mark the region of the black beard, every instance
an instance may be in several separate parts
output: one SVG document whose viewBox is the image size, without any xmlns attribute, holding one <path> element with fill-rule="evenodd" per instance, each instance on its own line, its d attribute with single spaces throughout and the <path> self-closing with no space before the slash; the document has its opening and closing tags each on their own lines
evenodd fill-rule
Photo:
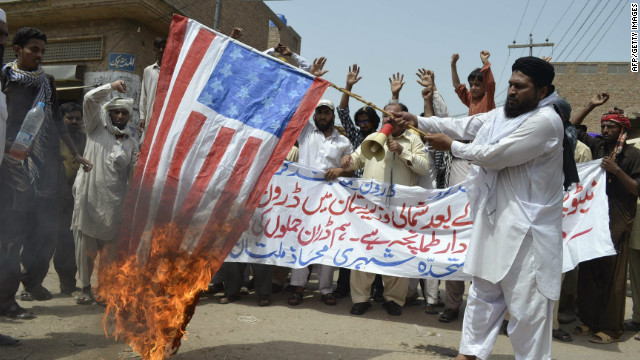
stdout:
<svg viewBox="0 0 640 360">
<path fill-rule="evenodd" d="M 319 131 L 323 132 L 333 127 L 334 125 L 334 120 L 326 123 L 326 125 L 320 126 L 316 120 L 314 118 L 314 122 L 316 126 Z"/>
<path fill-rule="evenodd" d="M 521 115 L 534 110 L 537 106 L 539 102 L 527 102 L 521 103 L 515 107 L 509 104 L 508 99 L 505 103 L 504 110 L 505 116 L 508 118 L 514 118 Z"/>
</svg>

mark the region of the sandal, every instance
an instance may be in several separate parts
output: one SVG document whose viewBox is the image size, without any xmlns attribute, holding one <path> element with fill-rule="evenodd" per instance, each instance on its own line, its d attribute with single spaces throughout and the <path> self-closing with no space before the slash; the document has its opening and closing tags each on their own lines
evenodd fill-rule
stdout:
<svg viewBox="0 0 640 360">
<path fill-rule="evenodd" d="M 563 330 L 563 329 L 559 329 L 557 330 L 553 330 L 552 334 L 553 338 L 563 342 L 572 342 L 573 340 L 570 334 Z"/>
<path fill-rule="evenodd" d="M 619 341 L 619 339 L 615 338 L 612 337 L 603 332 L 598 332 L 590 337 L 589 337 L 588 341 L 593 343 L 602 344 L 608 344 L 613 343 Z"/>
<path fill-rule="evenodd" d="M 34 299 L 31 293 L 25 290 L 23 290 L 20 294 L 20 300 L 25 301 L 33 301 Z"/>
<path fill-rule="evenodd" d="M 81 305 L 91 305 L 95 301 L 94 296 L 90 293 L 83 293 L 76 294 L 75 298 L 76 304 Z"/>
<path fill-rule="evenodd" d="M 269 295 L 265 295 L 267 296 L 260 297 L 258 301 L 258 305 L 261 306 L 267 306 L 271 305 L 272 301 Z"/>
<path fill-rule="evenodd" d="M 337 300 L 333 293 L 329 293 L 321 296 L 322 301 L 327 305 L 332 306 L 336 305 L 337 304 Z"/>
<path fill-rule="evenodd" d="M 288 304 L 294 306 L 300 305 L 303 300 L 303 292 L 301 291 L 295 290 L 297 291 L 292 292 L 289 298 L 288 299 Z"/>
<path fill-rule="evenodd" d="M 436 308 L 436 305 L 434 304 L 427 304 L 424 311 L 427 314 L 434 315 L 439 314 L 439 312 Z"/>
<path fill-rule="evenodd" d="M 239 294 L 236 294 L 232 295 L 227 296 L 227 295 L 222 296 L 218 299 L 218 303 L 221 304 L 228 304 L 235 301 L 239 300 L 241 298 Z"/>
<path fill-rule="evenodd" d="M 574 328 L 573 333 L 574 335 L 583 336 L 593 335 L 595 332 L 590 328 L 586 325 L 582 324 L 584 325 L 579 325 Z"/>
</svg>

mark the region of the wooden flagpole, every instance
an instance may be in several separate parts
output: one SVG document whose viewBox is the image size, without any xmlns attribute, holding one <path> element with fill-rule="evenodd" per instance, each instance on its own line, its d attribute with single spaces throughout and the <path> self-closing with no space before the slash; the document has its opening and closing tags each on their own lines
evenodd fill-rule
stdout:
<svg viewBox="0 0 640 360">
<path fill-rule="evenodd" d="M 378 107 L 372 103 L 365 100 L 360 96 L 336 85 L 330 82 L 329 81 L 329 85 L 339 91 L 344 93 L 353 98 L 365 104 L 370 107 L 375 109 L 381 112 L 389 117 L 393 118 L 392 114 Z M 426 133 L 410 125 L 408 125 L 409 128 L 423 135 L 423 136 L 427 136 Z"/>
</svg>

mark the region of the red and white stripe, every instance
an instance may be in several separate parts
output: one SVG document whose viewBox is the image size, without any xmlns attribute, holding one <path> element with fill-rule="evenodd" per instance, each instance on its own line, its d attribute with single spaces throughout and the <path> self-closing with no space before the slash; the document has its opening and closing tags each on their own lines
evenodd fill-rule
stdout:
<svg viewBox="0 0 640 360">
<path fill-rule="evenodd" d="M 216 248 L 228 253 L 246 226 L 269 180 L 286 156 L 328 85 L 323 79 L 316 79 L 304 97 L 281 137 L 247 126 L 236 120 L 223 116 L 196 101 L 218 60 L 231 39 L 187 18 L 175 14 L 164 56 L 147 137 L 142 149 L 125 203 L 119 243 L 119 249 L 130 255 L 138 254 L 144 259 L 157 231 L 170 221 L 189 229 L 183 237 L 172 238 L 173 245 L 189 252 L 197 248 Z M 233 224 L 233 232 L 226 238 L 216 237 L 215 230 L 224 223 Z"/>
</svg>

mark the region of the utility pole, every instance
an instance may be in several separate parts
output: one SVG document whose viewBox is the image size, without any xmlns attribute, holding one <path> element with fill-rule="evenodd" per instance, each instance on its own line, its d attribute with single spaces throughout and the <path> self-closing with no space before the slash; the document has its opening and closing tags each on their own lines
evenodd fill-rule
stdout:
<svg viewBox="0 0 640 360">
<path fill-rule="evenodd" d="M 219 30 L 219 26 L 220 18 L 221 14 L 222 0 L 217 0 L 216 3 L 216 5 L 214 17 L 214 22 L 213 26 L 214 30 Z"/>
<path fill-rule="evenodd" d="M 513 45 L 508 45 L 508 48 L 524 48 L 528 47 L 529 49 L 529 56 L 533 56 L 533 48 L 536 47 L 554 46 L 554 43 L 549 43 L 547 38 L 545 43 L 540 43 L 534 44 L 533 41 L 532 34 L 530 34 L 530 42 L 529 44 L 517 45 L 515 40 L 513 41 Z"/>
</svg>

